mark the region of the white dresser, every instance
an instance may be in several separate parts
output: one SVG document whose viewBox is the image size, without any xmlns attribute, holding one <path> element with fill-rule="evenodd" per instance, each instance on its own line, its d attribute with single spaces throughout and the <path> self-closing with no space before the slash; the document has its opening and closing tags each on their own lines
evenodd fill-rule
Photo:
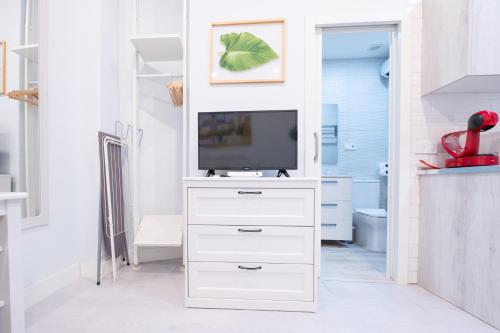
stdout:
<svg viewBox="0 0 500 333">
<path fill-rule="evenodd" d="M 352 236 L 352 177 L 332 177 L 324 176 L 322 179 L 321 212 L 321 240 L 341 240 L 352 241 Z"/>
<path fill-rule="evenodd" d="M 24 314 L 24 286 L 23 271 L 21 211 L 21 200 L 27 197 L 25 193 L 12 193 L 0 192 L 0 333 L 21 333 L 25 331 Z"/>
<path fill-rule="evenodd" d="M 184 237 L 186 273 L 186 307 L 301 311 L 316 311 L 317 300 L 315 270 L 319 256 L 319 225 L 316 221 L 320 207 L 316 199 L 319 180 L 307 178 L 218 178 L 194 177 L 184 179 L 186 220 Z"/>
</svg>

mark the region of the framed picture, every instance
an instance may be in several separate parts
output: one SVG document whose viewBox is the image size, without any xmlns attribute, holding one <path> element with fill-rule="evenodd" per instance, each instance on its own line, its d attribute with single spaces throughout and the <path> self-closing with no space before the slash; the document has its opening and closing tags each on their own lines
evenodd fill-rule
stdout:
<svg viewBox="0 0 500 333">
<path fill-rule="evenodd" d="M 286 50 L 286 23 L 284 19 L 275 19 L 273 20 L 264 20 L 212 23 L 210 29 L 209 80 L 210 84 L 233 83 L 252 83 L 285 82 Z"/>
<path fill-rule="evenodd" d="M 6 51 L 7 47 L 5 41 L 0 41 L 0 94 L 4 95 L 7 93 L 6 90 L 7 89 L 6 84 Z"/>
</svg>

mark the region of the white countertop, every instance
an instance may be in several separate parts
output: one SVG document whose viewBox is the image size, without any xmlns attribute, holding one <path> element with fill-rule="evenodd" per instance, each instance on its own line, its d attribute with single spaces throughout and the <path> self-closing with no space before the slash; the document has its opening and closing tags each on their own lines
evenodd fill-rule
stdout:
<svg viewBox="0 0 500 333">
<path fill-rule="evenodd" d="M 210 187 L 233 188 L 237 187 L 244 188 L 315 188 L 319 186 L 320 182 L 320 178 L 298 177 L 292 177 L 288 178 L 284 177 L 208 177 L 184 177 L 183 182 L 185 187 Z"/>
<path fill-rule="evenodd" d="M 320 178 L 304 177 L 284 177 L 286 176 L 278 177 L 226 177 L 215 176 L 211 177 L 184 177 L 183 180 L 186 181 L 220 181 L 234 182 L 241 181 L 247 181 L 270 182 L 292 182 L 305 181 L 303 182 L 318 181 Z"/>
<path fill-rule="evenodd" d="M 417 175 L 437 175 L 460 174 L 464 174 L 487 173 L 500 173 L 500 165 L 493 166 L 487 166 L 467 167 L 453 168 L 431 169 L 422 169 L 417 171 Z"/>
<path fill-rule="evenodd" d="M 26 192 L 0 192 L 0 201 L 11 200 L 28 198 L 26 197 L 28 196 Z"/>
<path fill-rule="evenodd" d="M 352 176 L 346 175 L 322 175 L 321 177 L 322 179 L 339 178 L 353 178 Z"/>
</svg>

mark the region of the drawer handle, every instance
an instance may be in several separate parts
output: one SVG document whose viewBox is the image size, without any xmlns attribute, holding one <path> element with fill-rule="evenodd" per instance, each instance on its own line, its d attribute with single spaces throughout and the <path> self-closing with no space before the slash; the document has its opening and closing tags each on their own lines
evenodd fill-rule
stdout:
<svg viewBox="0 0 500 333">
<path fill-rule="evenodd" d="M 258 270 L 262 269 L 262 266 L 251 267 L 239 266 L 238 267 L 239 269 L 246 270 Z"/>
<path fill-rule="evenodd" d="M 336 207 L 339 205 L 336 203 L 325 203 L 321 205 L 326 206 L 331 206 Z"/>
<path fill-rule="evenodd" d="M 324 180 L 323 183 L 327 183 L 336 184 L 339 182 L 336 180 Z"/>
<path fill-rule="evenodd" d="M 238 229 L 239 232 L 257 233 L 264 231 L 261 229 Z"/>
<path fill-rule="evenodd" d="M 254 194 L 258 195 L 262 194 L 262 191 L 238 191 L 238 194 L 242 195 L 249 194 Z"/>
<path fill-rule="evenodd" d="M 337 224 L 336 223 L 332 223 L 330 224 L 322 224 L 322 226 L 335 226 L 336 228 Z"/>
</svg>

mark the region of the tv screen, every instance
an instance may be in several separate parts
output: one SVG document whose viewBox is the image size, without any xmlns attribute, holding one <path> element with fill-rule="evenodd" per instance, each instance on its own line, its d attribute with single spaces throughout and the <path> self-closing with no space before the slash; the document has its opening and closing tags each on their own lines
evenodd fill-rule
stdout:
<svg viewBox="0 0 500 333">
<path fill-rule="evenodd" d="M 198 166 L 200 170 L 278 170 L 282 169 L 291 170 L 297 169 L 297 110 L 281 110 L 277 111 L 249 111 L 227 112 L 206 112 L 198 113 Z"/>
</svg>

